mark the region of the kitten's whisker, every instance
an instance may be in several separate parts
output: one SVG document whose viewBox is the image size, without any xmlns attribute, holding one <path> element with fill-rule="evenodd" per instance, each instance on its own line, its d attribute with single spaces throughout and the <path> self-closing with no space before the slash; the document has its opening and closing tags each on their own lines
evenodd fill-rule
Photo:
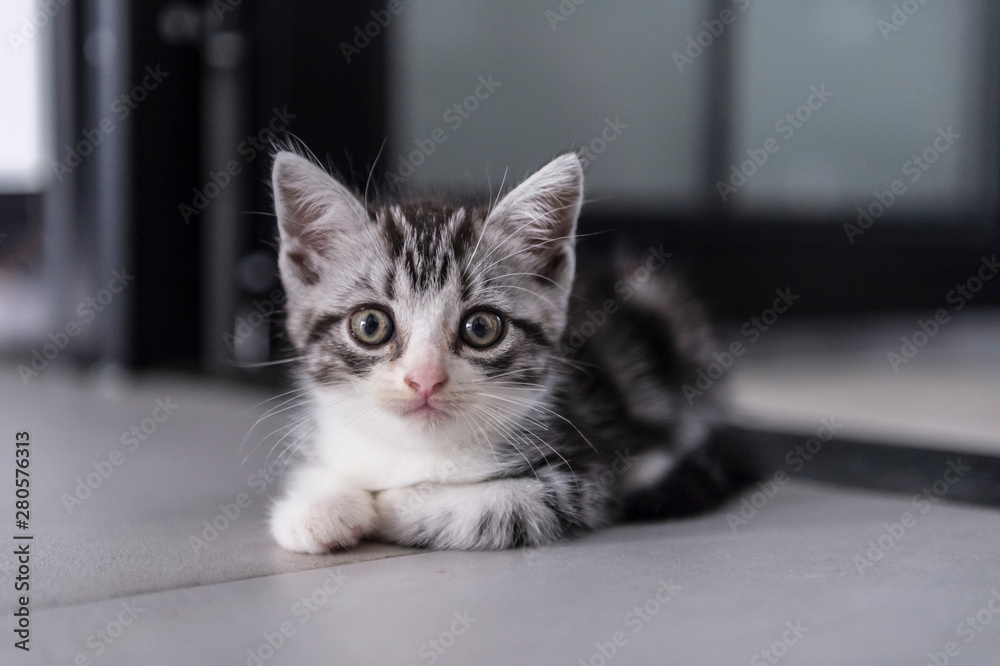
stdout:
<svg viewBox="0 0 1000 666">
<path fill-rule="evenodd" d="M 538 217 L 532 217 L 529 221 L 519 227 L 508 234 L 493 248 L 483 256 L 475 266 L 471 268 L 471 257 L 466 266 L 470 266 L 470 272 L 474 274 L 479 275 L 495 263 L 483 268 L 483 263 L 501 248 L 514 238 L 519 238 L 521 231 L 527 227 L 534 225 L 537 221 Z M 489 216 L 484 224 L 484 231 L 490 220 Z"/>
<path fill-rule="evenodd" d="M 379 159 L 386 144 L 387 138 L 385 136 L 374 161 L 370 169 L 366 183 L 363 200 L 366 207 L 368 206 L 368 193 L 374 170 L 377 165 Z"/>
<path fill-rule="evenodd" d="M 551 451 L 560 459 L 572 476 L 574 484 L 578 492 L 580 492 L 579 480 L 575 471 L 565 457 L 555 448 L 551 444 L 540 437 L 531 429 L 525 428 L 524 431 L 528 436 L 532 437 Z M 497 406 L 492 406 L 502 416 L 506 414 L 508 419 L 511 416 L 517 416 L 516 412 L 508 409 L 504 410 Z M 546 456 L 536 445 L 532 444 L 545 462 Z"/>
<path fill-rule="evenodd" d="M 258 403 L 237 415 L 238 417 L 243 416 L 257 408 L 266 404 L 271 401 L 276 400 L 293 393 L 301 393 L 309 390 L 308 386 L 307 387 L 295 388 L 267 399 Z"/>
<path fill-rule="evenodd" d="M 508 288 L 517 289 L 528 293 L 544 301 L 549 304 L 552 308 L 556 310 L 561 309 L 548 298 L 537 293 L 529 289 L 522 287 L 514 285 L 502 285 L 502 289 L 503 288 Z M 491 289 L 497 289 L 501 287 L 491 287 Z"/>
<path fill-rule="evenodd" d="M 509 381 L 507 382 L 490 382 L 490 386 L 521 388 L 528 391 L 547 392 L 549 387 L 539 384 L 523 382 Z"/>
<path fill-rule="evenodd" d="M 555 287 L 563 291 L 568 293 L 570 290 L 549 277 L 541 275 L 537 273 L 529 272 L 514 272 L 490 277 L 483 280 L 484 284 L 489 283 L 493 281 L 515 276 L 530 276 L 550 282 Z"/>
<path fill-rule="evenodd" d="M 606 369 L 604 367 L 597 364 L 580 361 L 574 361 L 564 358 L 560 355 L 555 355 L 551 358 L 560 361 L 576 370 L 585 373 L 589 378 L 594 376 L 586 369 L 589 368 L 600 370 Z"/>
<path fill-rule="evenodd" d="M 573 234 L 544 240 L 532 244 L 502 257 L 485 266 L 477 266 L 478 273 L 480 274 L 516 255 L 534 250 L 548 244 L 567 240 L 573 238 Z M 500 248 L 504 244 L 498 244 L 494 251 Z M 486 255 L 483 260 L 487 259 L 489 255 Z M 534 222 L 529 222 L 526 227 Z"/>
<path fill-rule="evenodd" d="M 508 166 L 505 170 L 502 182 L 498 190 L 496 198 L 493 202 L 488 211 L 479 237 L 472 253 L 466 263 L 466 267 L 471 266 L 472 262 L 475 257 L 481 242 L 486 232 L 491 220 L 491 214 L 496 205 L 499 201 L 508 172 Z"/>
<path fill-rule="evenodd" d="M 312 434 L 317 430 L 319 426 L 313 426 L 294 441 L 292 443 L 287 449 L 289 452 L 286 459 L 290 460 L 298 455 L 298 451 Z M 282 466 L 281 479 L 283 480 L 285 471 L 289 466 L 287 463 Z M 315 449 L 307 462 L 311 462 L 312 458 L 315 454 Z"/>
<path fill-rule="evenodd" d="M 580 489 L 577 475 L 568 461 L 562 454 L 549 443 L 541 438 L 533 430 L 525 428 L 524 431 L 526 435 L 532 437 L 551 451 L 559 458 L 566 467 L 572 476 L 578 492 Z M 497 405 L 492 408 L 496 409 L 502 418 L 504 414 L 511 416 L 516 416 L 516 413 L 509 410 L 501 410 Z M 536 445 L 532 444 L 542 457 L 543 461 L 545 461 L 546 456 Z"/>
<path fill-rule="evenodd" d="M 279 453 L 279 457 L 288 451 L 288 457 L 294 456 L 296 445 L 301 442 L 306 433 L 310 432 L 319 426 L 315 425 L 307 426 L 308 418 L 297 423 L 273 444 L 265 460 L 266 463 L 270 461 L 271 455 L 282 443 L 285 439 L 294 434 L 294 439 Z M 305 433 L 299 430 L 305 426 Z"/>
<path fill-rule="evenodd" d="M 295 357 L 265 362 L 247 363 L 228 362 L 229 365 L 240 368 L 249 368 L 266 367 L 284 364 L 291 363 L 305 359 L 304 355 L 299 357 Z"/>
<path fill-rule="evenodd" d="M 242 451 L 247 442 L 258 426 L 266 420 L 282 412 L 300 407 L 308 402 L 308 399 L 303 399 L 302 396 L 295 396 L 277 406 L 276 411 L 270 410 L 265 414 L 259 417 L 251 426 L 240 443 L 237 452 Z M 294 403 L 289 406 L 279 409 L 277 409 L 289 403 Z"/>
<path fill-rule="evenodd" d="M 467 414 L 463 411 L 461 413 L 463 417 L 470 426 L 475 425 L 483 435 L 483 437 L 492 454 L 497 465 L 500 464 L 491 440 L 480 424 L 474 420 L 474 414 L 472 415 Z M 473 432 L 478 443 L 479 440 L 479 435 Z"/>
<path fill-rule="evenodd" d="M 292 430 L 303 422 L 311 418 L 309 414 L 290 421 L 284 425 L 277 428 L 261 438 L 259 442 L 251 449 L 241 462 L 241 465 L 246 463 L 249 458 L 260 446 L 260 445 L 270 437 L 283 430 L 290 429 Z M 280 444 L 281 439 L 277 440 Z M 287 432 L 282 438 L 287 435 Z"/>
<path fill-rule="evenodd" d="M 534 409 L 546 412 L 562 420 L 573 428 L 588 445 L 596 452 L 597 449 L 570 420 L 554 411 L 537 403 L 522 399 L 512 397 L 496 396 L 492 396 L 497 399 L 504 400 L 518 404 L 524 405 Z"/>
<path fill-rule="evenodd" d="M 523 420 L 543 430 L 547 430 L 550 428 L 546 424 L 533 417 L 518 411 L 509 406 L 503 405 L 491 405 L 490 407 L 497 410 L 502 409 L 511 417 L 515 417 L 519 420 Z M 486 395 L 486 397 L 497 397 L 499 396 L 494 396 Z"/>
<path fill-rule="evenodd" d="M 529 367 L 520 368 L 491 376 L 473 380 L 475 382 L 487 382 L 493 379 L 506 376 L 520 372 L 526 372 L 540 370 L 545 370 L 547 366 L 531 366 Z"/>
<path fill-rule="evenodd" d="M 512 449 L 519 453 L 526 463 L 531 471 L 535 476 L 537 480 L 541 481 L 529 459 L 516 445 L 514 441 L 518 436 L 510 430 L 510 428 L 499 419 L 490 415 L 488 412 L 484 411 L 483 416 L 496 428 L 507 437 Z M 483 410 L 487 408 L 483 405 L 475 405 L 478 409 Z M 540 449 L 538 454 L 542 455 Z"/>
<path fill-rule="evenodd" d="M 537 224 L 540 216 L 538 215 L 531 215 L 529 221 L 511 233 L 494 247 L 490 252 L 486 254 L 473 270 L 477 275 L 499 262 L 513 255 L 509 255 L 498 261 L 483 268 L 482 263 L 512 239 L 516 237 L 520 237 L 520 232 L 525 228 Z M 565 206 L 551 209 L 551 213 L 558 212 L 572 208 L 576 204 L 568 204 Z M 562 240 L 568 237 L 560 239 L 550 239 L 553 240 Z M 580 236 L 574 234 L 575 238 Z"/>
<path fill-rule="evenodd" d="M 507 255 L 480 269 L 477 265 L 478 275 L 486 271 L 509 258 L 521 253 L 534 250 L 544 245 L 573 238 L 577 239 L 595 235 L 600 232 L 588 234 L 574 234 L 548 239 L 538 242 Z M 500 243 L 493 251 L 497 250 L 504 243 Z M 488 257 L 484 256 L 484 260 Z"/>
<path fill-rule="evenodd" d="M 248 431 L 240 445 L 238 451 L 242 449 L 250 435 L 255 429 L 259 425 L 265 420 L 283 412 L 299 408 L 308 401 L 302 400 L 297 396 L 290 399 L 282 403 L 258 418 Z M 288 405 L 287 407 L 283 407 L 283 405 Z M 294 403 L 289 405 L 289 403 Z"/>
</svg>

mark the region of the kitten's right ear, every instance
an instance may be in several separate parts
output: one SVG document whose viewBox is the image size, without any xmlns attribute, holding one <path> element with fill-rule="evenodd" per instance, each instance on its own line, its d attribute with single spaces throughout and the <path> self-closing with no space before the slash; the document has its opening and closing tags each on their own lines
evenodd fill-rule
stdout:
<svg viewBox="0 0 1000 666">
<path fill-rule="evenodd" d="M 309 160 L 292 152 L 282 151 L 275 156 L 272 171 L 272 185 L 280 237 L 281 253 L 280 263 L 283 276 L 289 273 L 304 285 L 310 286 L 319 282 L 323 259 L 328 259 L 338 240 L 345 240 L 352 237 L 370 221 L 364 205 L 351 191 Z"/>
</svg>

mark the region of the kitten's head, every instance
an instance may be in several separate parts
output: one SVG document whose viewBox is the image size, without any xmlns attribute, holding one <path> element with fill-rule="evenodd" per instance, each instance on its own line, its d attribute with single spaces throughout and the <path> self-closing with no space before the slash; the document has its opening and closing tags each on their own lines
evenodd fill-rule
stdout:
<svg viewBox="0 0 1000 666">
<path fill-rule="evenodd" d="M 551 359 L 566 326 L 568 299 L 575 267 L 574 235 L 582 198 L 583 169 L 575 153 L 559 156 L 500 199 L 493 207 L 461 207 L 430 199 L 374 204 L 362 200 L 309 160 L 288 151 L 275 156 L 272 181 L 280 234 L 280 272 L 287 295 L 287 333 L 303 359 L 306 378 L 318 389 L 384 416 L 425 428 L 454 422 L 499 424 L 517 414 L 526 414 L 551 375 Z"/>
</svg>

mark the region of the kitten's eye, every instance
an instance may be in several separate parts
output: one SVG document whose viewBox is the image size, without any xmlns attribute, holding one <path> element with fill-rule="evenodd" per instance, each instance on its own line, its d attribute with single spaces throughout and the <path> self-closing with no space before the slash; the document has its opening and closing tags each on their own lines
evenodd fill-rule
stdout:
<svg viewBox="0 0 1000 666">
<path fill-rule="evenodd" d="M 470 346 L 476 348 L 484 348 L 496 344 L 503 337 L 504 329 L 502 319 L 496 313 L 488 311 L 476 311 L 466 316 L 461 327 L 461 338 Z"/>
<path fill-rule="evenodd" d="M 391 317 L 384 311 L 373 308 L 367 308 L 354 313 L 350 320 L 350 328 L 354 338 L 366 346 L 377 346 L 386 343 L 392 336 L 394 329 Z"/>
</svg>

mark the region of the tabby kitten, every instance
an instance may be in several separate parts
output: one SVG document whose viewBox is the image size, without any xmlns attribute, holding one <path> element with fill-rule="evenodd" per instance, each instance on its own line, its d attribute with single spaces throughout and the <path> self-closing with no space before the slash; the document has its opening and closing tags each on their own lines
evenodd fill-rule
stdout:
<svg viewBox="0 0 1000 666">
<path fill-rule="evenodd" d="M 310 400 L 308 460 L 288 475 L 286 493 L 273 507 L 269 527 L 282 548 L 311 554 L 353 546 L 366 537 L 437 549 L 493 549 L 544 544 L 627 517 L 681 515 L 697 509 L 724 491 L 727 480 L 703 453 L 713 414 L 709 395 L 690 405 L 679 390 L 709 358 L 709 334 L 698 309 L 658 273 L 622 295 L 612 276 L 581 275 L 573 291 L 576 268 L 575 233 L 583 195 L 583 170 L 576 154 L 560 155 L 490 206 L 465 207 L 429 199 L 373 203 L 360 198 L 305 157 L 284 150 L 275 156 L 272 179 L 280 236 L 280 274 L 287 293 L 287 332 L 302 360 L 300 376 Z"/>
</svg>

